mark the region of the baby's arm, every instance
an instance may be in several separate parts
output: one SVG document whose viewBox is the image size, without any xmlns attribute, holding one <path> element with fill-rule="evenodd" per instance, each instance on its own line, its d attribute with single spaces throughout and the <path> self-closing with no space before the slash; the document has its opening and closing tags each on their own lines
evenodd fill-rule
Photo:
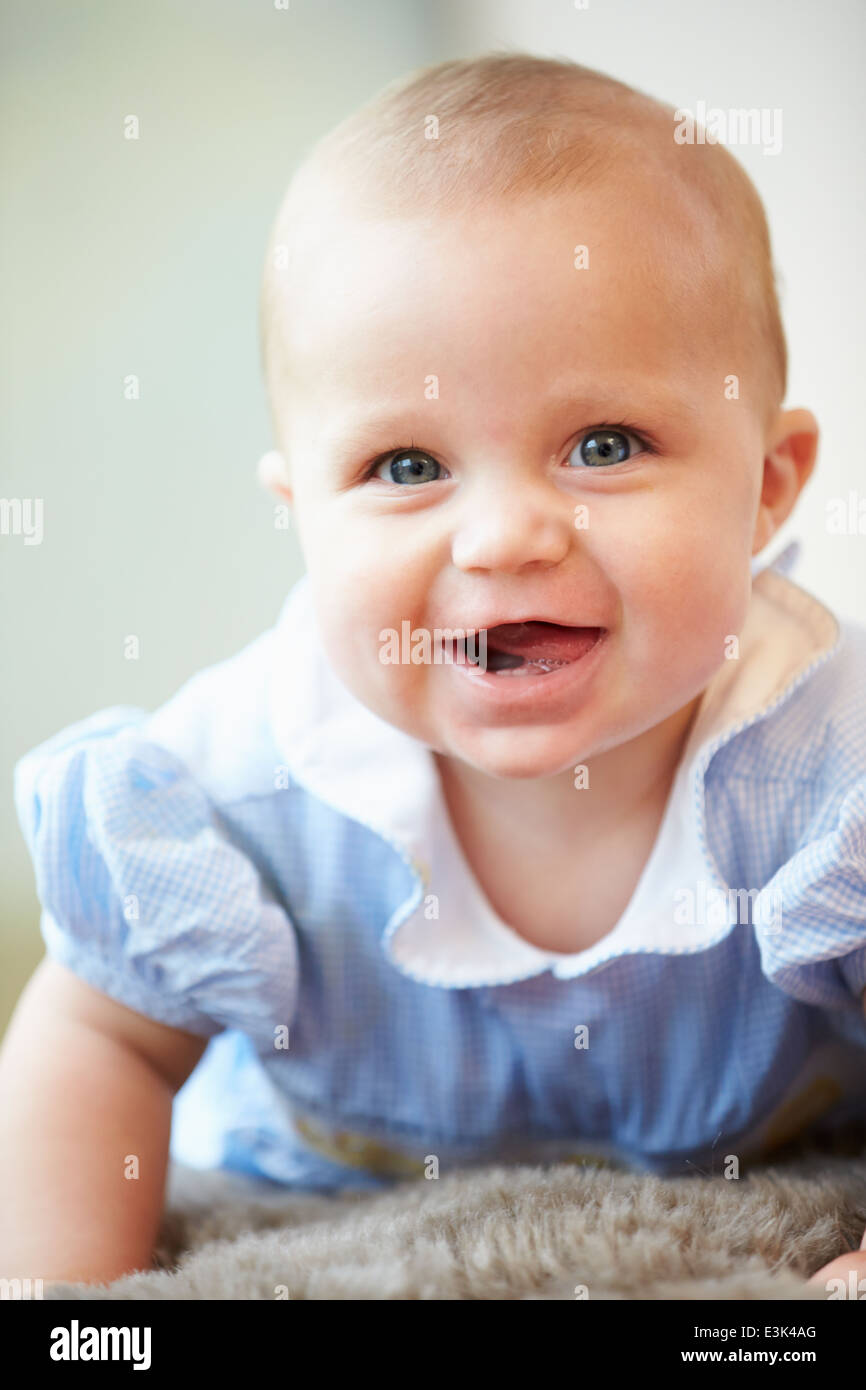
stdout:
<svg viewBox="0 0 866 1390">
<path fill-rule="evenodd" d="M 163 1206 L 173 1098 L 201 1057 L 208 1040 L 153 1021 L 90 987 L 48 956 L 39 965 L 20 998 L 0 1052 L 0 1277 L 106 1283 L 132 1270 L 150 1267 Z"/>
</svg>

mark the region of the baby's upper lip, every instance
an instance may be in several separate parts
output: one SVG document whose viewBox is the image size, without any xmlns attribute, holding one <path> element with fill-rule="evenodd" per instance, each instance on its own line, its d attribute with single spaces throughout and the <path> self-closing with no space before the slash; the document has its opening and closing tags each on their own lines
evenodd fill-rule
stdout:
<svg viewBox="0 0 866 1390">
<path fill-rule="evenodd" d="M 530 622 L 544 622 L 561 626 L 596 629 L 603 625 L 592 622 L 575 622 L 563 616 L 554 616 L 549 614 L 531 613 L 532 614 L 511 615 L 500 614 L 462 624 L 465 631 L 479 631 L 505 625 L 511 625 Z"/>
</svg>

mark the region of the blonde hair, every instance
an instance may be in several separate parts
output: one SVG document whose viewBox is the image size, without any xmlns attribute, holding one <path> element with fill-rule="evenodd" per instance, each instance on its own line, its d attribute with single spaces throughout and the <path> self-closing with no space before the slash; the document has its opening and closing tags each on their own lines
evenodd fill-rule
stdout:
<svg viewBox="0 0 866 1390">
<path fill-rule="evenodd" d="M 372 216 L 401 215 L 414 206 L 434 215 L 489 202 L 590 187 L 602 181 L 617 160 L 630 160 L 640 168 L 654 167 L 673 197 L 695 201 L 709 215 L 712 234 L 709 248 L 700 249 L 705 270 L 731 281 L 742 319 L 759 344 L 768 415 L 782 403 L 787 385 L 787 350 L 778 301 L 768 226 L 761 199 L 743 167 L 721 144 L 675 144 L 673 134 L 678 112 L 604 73 L 568 61 L 498 52 L 478 59 L 449 61 L 415 71 L 391 83 L 317 143 L 294 174 L 273 225 L 267 249 L 260 296 L 260 339 L 263 370 L 273 417 L 278 428 L 275 406 L 286 365 L 280 324 L 289 307 L 286 286 L 277 263 L 312 202 L 323 196 L 336 196 Z"/>
</svg>

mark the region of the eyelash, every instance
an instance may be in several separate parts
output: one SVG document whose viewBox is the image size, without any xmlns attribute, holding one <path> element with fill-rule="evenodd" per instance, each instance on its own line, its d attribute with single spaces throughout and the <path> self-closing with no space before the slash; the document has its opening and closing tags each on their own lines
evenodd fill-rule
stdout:
<svg viewBox="0 0 866 1390">
<path fill-rule="evenodd" d="M 617 420 L 590 427 L 581 433 L 573 447 L 577 448 L 581 441 L 592 433 L 608 430 L 630 434 L 643 444 L 642 453 L 654 455 L 659 452 L 659 445 L 652 435 L 624 420 Z M 401 444 L 386 451 L 373 460 L 362 476 L 362 483 L 371 480 L 380 466 L 396 455 L 413 451 L 426 453 L 435 460 L 435 455 L 413 443 Z M 574 472 L 609 472 L 617 469 L 620 465 L 615 464 L 602 468 L 573 469 Z M 387 484 L 387 480 L 381 478 L 377 480 Z M 627 459 L 624 463 L 629 463 L 633 459 Z"/>
</svg>

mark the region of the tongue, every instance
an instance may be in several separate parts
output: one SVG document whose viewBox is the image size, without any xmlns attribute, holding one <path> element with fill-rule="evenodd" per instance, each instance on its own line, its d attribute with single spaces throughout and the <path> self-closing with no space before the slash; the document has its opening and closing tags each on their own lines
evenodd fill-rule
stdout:
<svg viewBox="0 0 866 1390">
<path fill-rule="evenodd" d="M 568 627 L 542 621 L 532 621 L 504 624 L 487 629 L 487 652 L 503 652 L 521 658 L 525 661 L 552 660 L 570 662 L 582 657 L 593 645 L 598 635 L 598 628 Z"/>
</svg>

